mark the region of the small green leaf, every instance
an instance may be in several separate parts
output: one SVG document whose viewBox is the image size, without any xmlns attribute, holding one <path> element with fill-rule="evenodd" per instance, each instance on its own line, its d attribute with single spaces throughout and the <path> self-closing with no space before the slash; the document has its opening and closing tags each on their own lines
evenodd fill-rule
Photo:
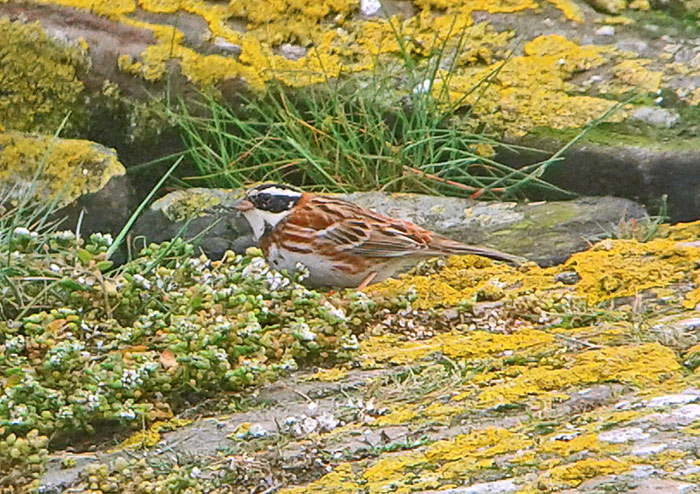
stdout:
<svg viewBox="0 0 700 494">
<path fill-rule="evenodd" d="M 92 260 L 93 256 L 90 252 L 84 249 L 80 249 L 78 252 L 78 257 L 81 262 L 85 265 L 89 264 L 90 260 Z"/>
<path fill-rule="evenodd" d="M 72 291 L 83 290 L 89 289 L 85 286 L 69 278 L 64 278 L 59 281 L 61 286 L 67 289 Z"/>
<path fill-rule="evenodd" d="M 108 270 L 113 266 L 113 262 L 112 261 L 104 260 L 106 261 L 101 261 L 96 264 L 97 268 L 102 272 L 104 272 Z"/>
</svg>

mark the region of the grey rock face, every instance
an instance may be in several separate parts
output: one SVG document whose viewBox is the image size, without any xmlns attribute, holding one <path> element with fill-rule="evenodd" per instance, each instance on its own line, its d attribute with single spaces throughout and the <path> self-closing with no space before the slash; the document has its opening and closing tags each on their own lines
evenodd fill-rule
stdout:
<svg viewBox="0 0 700 494">
<path fill-rule="evenodd" d="M 622 219 L 640 219 L 646 216 L 644 209 L 632 201 L 616 198 L 581 198 L 574 201 L 544 202 L 520 205 L 513 203 L 487 203 L 458 198 L 438 197 L 413 194 L 389 194 L 369 192 L 341 196 L 350 201 L 384 214 L 407 220 L 446 236 L 469 244 L 486 245 L 533 260 L 542 265 L 549 265 L 562 262 L 573 253 L 585 249 L 589 243 L 609 234 Z M 219 189 L 189 189 L 170 194 L 159 201 L 137 221 L 133 235 L 142 235 L 150 241 L 158 242 L 170 239 L 182 229 L 186 221 L 181 215 L 185 204 L 205 205 L 191 219 L 184 232 L 184 238 L 191 239 L 199 235 L 197 242 L 205 254 L 217 258 L 230 249 L 240 253 L 254 244 L 247 221 L 229 209 L 240 194 Z"/>
</svg>

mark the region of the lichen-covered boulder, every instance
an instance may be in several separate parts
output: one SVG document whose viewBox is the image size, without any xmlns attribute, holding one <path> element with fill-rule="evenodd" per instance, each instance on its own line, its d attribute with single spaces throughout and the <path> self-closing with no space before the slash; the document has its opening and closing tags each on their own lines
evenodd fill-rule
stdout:
<svg viewBox="0 0 700 494">
<path fill-rule="evenodd" d="M 11 130 L 55 133 L 66 116 L 81 111 L 84 86 L 78 75 L 86 69 L 87 61 L 84 54 L 79 48 L 59 44 L 49 38 L 38 23 L 26 24 L 20 21 L 12 21 L 7 17 L 0 17 L 0 89 L 0 131 Z"/>
<path fill-rule="evenodd" d="M 111 178 L 125 173 L 125 168 L 117 158 L 116 152 L 98 144 L 85 140 L 63 139 L 46 136 L 38 136 L 12 132 L 0 134 L 0 184 L 5 199 L 15 200 L 29 193 L 40 199 L 54 201 L 58 207 L 70 204 L 83 195 L 101 190 Z"/>
</svg>

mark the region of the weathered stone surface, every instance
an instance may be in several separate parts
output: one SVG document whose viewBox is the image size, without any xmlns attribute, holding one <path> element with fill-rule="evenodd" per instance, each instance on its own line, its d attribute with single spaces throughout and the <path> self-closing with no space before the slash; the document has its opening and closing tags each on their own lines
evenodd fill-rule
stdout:
<svg viewBox="0 0 700 494">
<path fill-rule="evenodd" d="M 611 235 L 622 221 L 645 218 L 645 209 L 631 201 L 607 197 L 599 198 L 582 198 L 574 201 L 548 202 L 520 205 L 513 203 L 487 203 L 464 199 L 408 194 L 357 193 L 341 196 L 351 201 L 384 214 L 408 220 L 454 239 L 473 244 L 486 245 L 531 259 L 544 266 L 562 262 L 572 253 L 585 249 L 589 242 Z M 204 252 L 213 257 L 220 257 L 228 248 L 241 253 L 246 247 L 254 245 L 247 222 L 232 211 L 226 211 L 240 194 L 216 189 L 190 189 L 172 193 L 159 201 L 137 221 L 134 232 L 156 242 L 172 238 L 185 224 L 183 209 L 196 212 L 185 233 L 185 238 L 191 238 L 207 230 L 198 241 Z"/>
<path fill-rule="evenodd" d="M 160 242 L 172 239 L 179 233 L 186 239 L 190 240 L 196 238 L 195 242 L 209 257 L 220 258 L 228 249 L 240 253 L 244 252 L 246 248 L 255 244 L 246 219 L 225 208 L 230 208 L 237 198 L 237 194 L 221 189 L 186 189 L 169 194 L 154 203 L 136 222 L 133 229 L 133 236 L 142 236 L 149 242 Z"/>
<path fill-rule="evenodd" d="M 49 136 L 39 136 L 12 132 L 0 133 L 0 186 L 3 199 L 13 201 L 30 193 L 35 197 L 47 201 L 55 201 L 58 207 L 64 206 L 72 203 L 85 194 L 93 194 L 103 189 L 113 177 L 125 174 L 125 168 L 118 160 L 115 152 L 99 144 L 85 140 L 62 139 Z"/>
<path fill-rule="evenodd" d="M 663 143 L 650 141 L 648 145 L 602 144 L 588 143 L 575 146 L 565 153 L 565 160 L 547 173 L 547 179 L 561 187 L 583 195 L 597 194 L 624 197 L 646 204 L 653 210 L 658 210 L 663 195 L 667 197 L 670 215 L 677 221 L 691 221 L 700 214 L 700 172 L 700 152 L 689 147 L 674 150 L 664 147 Z M 504 162 L 517 166 L 539 161 L 548 155 L 538 152 L 520 152 L 516 155 L 504 150 L 499 156 Z M 563 141 L 536 139 L 529 144 L 553 151 L 563 145 Z"/>
</svg>

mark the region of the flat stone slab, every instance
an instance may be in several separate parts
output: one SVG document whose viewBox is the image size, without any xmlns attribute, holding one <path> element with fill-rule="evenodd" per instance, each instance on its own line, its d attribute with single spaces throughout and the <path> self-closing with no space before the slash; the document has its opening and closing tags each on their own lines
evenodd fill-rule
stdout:
<svg viewBox="0 0 700 494">
<path fill-rule="evenodd" d="M 353 202 L 381 213 L 407 220 L 446 236 L 470 244 L 485 245 L 528 258 L 544 266 L 563 262 L 573 253 L 586 249 L 592 243 L 614 233 L 622 222 L 647 218 L 643 207 L 633 201 L 611 197 L 585 197 L 570 201 L 537 202 L 528 204 L 479 202 L 467 199 L 409 194 L 387 194 L 376 192 L 367 192 L 340 196 Z M 205 253 L 213 257 L 219 257 L 228 249 L 241 252 L 254 244 L 247 222 L 236 213 L 226 209 L 234 203 L 241 193 L 218 189 L 205 189 L 199 188 L 174 192 L 157 201 L 135 224 L 134 235 L 144 235 L 149 241 L 158 242 L 170 239 L 183 229 L 188 214 L 191 220 L 184 233 L 185 238 L 198 237 L 197 241 Z"/>
</svg>

